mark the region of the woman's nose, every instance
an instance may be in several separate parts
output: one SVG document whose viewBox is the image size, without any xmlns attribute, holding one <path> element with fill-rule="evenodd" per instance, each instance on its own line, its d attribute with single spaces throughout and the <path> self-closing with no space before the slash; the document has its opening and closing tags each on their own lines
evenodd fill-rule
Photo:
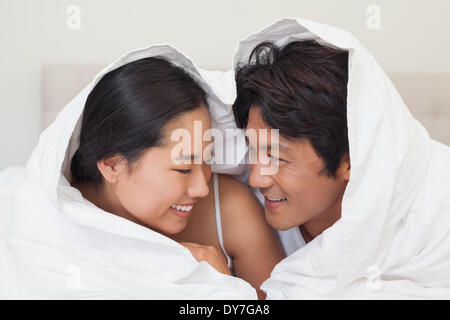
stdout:
<svg viewBox="0 0 450 320">
<path fill-rule="evenodd" d="M 254 188 L 266 188 L 271 186 L 272 182 L 272 180 L 270 176 L 261 174 L 261 166 L 258 164 L 252 164 L 250 165 L 250 169 L 249 184 Z"/>
<path fill-rule="evenodd" d="M 203 168 L 199 168 L 196 170 L 194 170 L 192 178 L 190 185 L 188 189 L 188 196 L 192 198 L 201 198 L 206 197 L 209 193 L 209 191 L 208 182 L 211 175 L 210 170 L 203 170 Z"/>
</svg>

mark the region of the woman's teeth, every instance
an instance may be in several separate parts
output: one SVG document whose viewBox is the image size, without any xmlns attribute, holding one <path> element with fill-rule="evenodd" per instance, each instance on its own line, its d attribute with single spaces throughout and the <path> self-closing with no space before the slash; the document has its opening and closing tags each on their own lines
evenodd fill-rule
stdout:
<svg viewBox="0 0 450 320">
<path fill-rule="evenodd" d="M 286 201 L 288 199 L 286 198 L 276 198 L 266 197 L 269 201 L 276 202 Z"/>
<path fill-rule="evenodd" d="M 185 205 L 172 205 L 171 208 L 172 208 L 179 211 L 183 211 L 187 212 L 192 210 L 193 206 L 194 205 L 183 206 Z"/>
</svg>

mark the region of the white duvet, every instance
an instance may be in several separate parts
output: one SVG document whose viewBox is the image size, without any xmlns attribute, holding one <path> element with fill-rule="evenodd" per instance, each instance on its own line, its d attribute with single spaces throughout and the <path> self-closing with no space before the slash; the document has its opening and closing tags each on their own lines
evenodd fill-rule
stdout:
<svg viewBox="0 0 450 320">
<path fill-rule="evenodd" d="M 0 223 L 1 229 L 0 258 L 0 298 L 61 299 L 234 299 L 257 299 L 256 290 L 243 280 L 222 274 L 205 262 L 198 263 L 187 249 L 176 242 L 154 231 L 99 209 L 83 198 L 79 192 L 68 184 L 70 160 L 77 147 L 77 139 L 81 122 L 80 118 L 88 94 L 102 75 L 128 62 L 151 56 L 163 57 L 188 71 L 207 91 L 214 125 L 220 129 L 233 125 L 233 118 L 228 106 L 222 103 L 217 94 L 223 95 L 229 90 L 221 86 L 216 92 L 200 73 L 208 77 L 210 82 L 223 81 L 225 75 L 200 70 L 187 58 L 172 47 L 163 45 L 135 51 L 124 56 L 106 68 L 77 96 L 60 112 L 57 118 L 40 137 L 39 144 L 34 150 L 25 169 L 16 168 L 8 169 L 0 174 Z M 218 168 L 217 171 L 237 173 L 237 168 Z"/>
<path fill-rule="evenodd" d="M 272 41 L 283 44 L 296 40 L 314 39 L 349 51 L 349 75 L 347 109 L 351 167 L 351 177 L 343 199 L 341 219 L 304 247 L 294 253 L 276 266 L 270 278 L 262 286 L 270 299 L 339 298 L 373 299 L 380 298 L 450 298 L 450 148 L 431 139 L 423 126 L 413 118 L 395 88 L 372 56 L 350 33 L 328 26 L 304 20 L 283 19 L 240 42 L 235 58 L 234 65 L 247 62 L 251 50 L 261 41 Z"/>
<path fill-rule="evenodd" d="M 351 178 L 344 195 L 341 219 L 315 239 L 277 265 L 270 278 L 261 286 L 271 299 L 340 298 L 450 298 L 450 152 L 448 147 L 430 139 L 426 130 L 413 118 L 394 87 L 368 51 L 350 34 L 332 27 L 304 20 L 284 19 L 240 42 L 233 65 L 246 61 L 253 47 L 262 41 L 272 40 L 280 44 L 295 40 L 315 39 L 349 51 L 348 120 L 351 166 Z M 205 263 L 198 263 L 185 248 L 160 234 L 98 209 L 86 201 L 67 184 L 68 161 L 75 150 L 81 112 L 88 93 L 101 75 L 127 62 L 150 56 L 163 56 L 188 70 L 208 91 L 213 126 L 223 129 L 235 127 L 230 107 L 235 98 L 233 74 L 229 72 L 225 74 L 200 70 L 187 58 L 169 46 L 155 46 L 128 54 L 103 70 L 58 116 L 55 122 L 44 132 L 25 169 L 13 168 L 0 173 L 0 298 L 147 298 L 152 299 L 183 298 L 249 299 L 256 298 L 256 292 L 244 281 L 221 274 Z M 213 169 L 218 172 L 241 173 L 235 166 L 218 166 Z"/>
</svg>

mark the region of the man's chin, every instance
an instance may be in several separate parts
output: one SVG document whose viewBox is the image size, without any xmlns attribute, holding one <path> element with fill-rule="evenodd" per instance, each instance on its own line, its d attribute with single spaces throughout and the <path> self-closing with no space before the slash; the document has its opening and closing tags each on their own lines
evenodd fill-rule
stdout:
<svg viewBox="0 0 450 320">
<path fill-rule="evenodd" d="M 283 219 L 283 215 L 280 213 L 276 213 L 272 211 L 271 211 L 266 208 L 265 211 L 265 216 L 266 220 L 271 227 L 275 229 L 281 231 L 285 231 L 297 225 L 292 225 L 288 223 L 287 219 Z"/>
</svg>

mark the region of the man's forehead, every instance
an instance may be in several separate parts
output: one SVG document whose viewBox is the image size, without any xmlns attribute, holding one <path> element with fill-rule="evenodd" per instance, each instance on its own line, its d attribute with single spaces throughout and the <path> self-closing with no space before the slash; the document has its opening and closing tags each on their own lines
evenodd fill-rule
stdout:
<svg viewBox="0 0 450 320">
<path fill-rule="evenodd" d="M 259 108 L 255 106 L 252 106 L 249 110 L 247 128 L 245 129 L 255 129 L 253 130 L 262 129 L 271 129 L 269 125 L 263 119 Z"/>
<path fill-rule="evenodd" d="M 280 151 L 285 151 L 289 152 L 291 149 L 290 145 L 289 140 L 285 138 L 278 134 L 278 141 L 271 141 L 271 130 L 275 129 L 277 128 L 271 128 L 264 120 L 261 115 L 259 107 L 252 106 L 249 111 L 249 118 L 245 132 L 246 133 L 245 138 L 248 144 L 254 144 L 258 143 L 260 148 L 267 149 L 278 147 Z"/>
</svg>

